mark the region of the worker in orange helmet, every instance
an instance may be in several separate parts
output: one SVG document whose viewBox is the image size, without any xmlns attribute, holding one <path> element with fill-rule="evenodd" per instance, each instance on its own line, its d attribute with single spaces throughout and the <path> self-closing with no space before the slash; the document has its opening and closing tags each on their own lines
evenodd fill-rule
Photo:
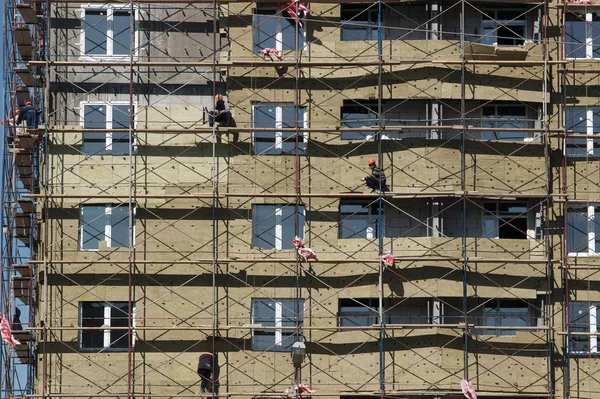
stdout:
<svg viewBox="0 0 600 399">
<path fill-rule="evenodd" d="M 35 109 L 32 105 L 31 101 L 27 101 L 20 111 L 21 112 L 17 115 L 16 124 L 20 125 L 24 119 L 25 120 L 27 129 L 31 129 L 38 127 L 36 121 L 37 119 L 37 113 Z"/>
<path fill-rule="evenodd" d="M 215 97 L 215 106 L 214 111 L 209 111 L 209 125 L 212 127 L 216 121 L 221 126 L 227 127 L 231 126 L 231 113 L 228 105 L 221 94 L 217 94 Z"/>
<path fill-rule="evenodd" d="M 386 178 L 383 170 L 377 167 L 375 159 L 372 158 L 368 160 L 368 165 L 371 171 L 371 175 L 362 178 L 361 180 L 366 182 L 367 186 L 372 189 L 372 192 L 378 193 L 385 191 L 386 187 Z"/>
</svg>

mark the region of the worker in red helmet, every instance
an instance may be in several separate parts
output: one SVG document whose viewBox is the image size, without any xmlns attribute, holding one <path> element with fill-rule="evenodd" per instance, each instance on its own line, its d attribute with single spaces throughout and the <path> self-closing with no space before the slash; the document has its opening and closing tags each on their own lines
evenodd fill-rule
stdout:
<svg viewBox="0 0 600 399">
<path fill-rule="evenodd" d="M 37 119 L 37 113 L 35 109 L 32 105 L 31 101 L 27 101 L 25 105 L 21 109 L 19 114 L 17 115 L 16 124 L 20 125 L 24 119 L 25 120 L 27 129 L 31 129 L 38 127 L 36 121 Z"/>
<path fill-rule="evenodd" d="M 371 188 L 372 192 L 378 193 L 385 191 L 386 187 L 386 178 L 383 170 L 377 167 L 375 159 L 372 158 L 368 160 L 368 165 L 371 171 L 371 175 L 362 178 L 361 180 L 366 182 L 366 185 Z"/>
<path fill-rule="evenodd" d="M 221 94 L 217 94 L 215 97 L 215 106 L 214 111 L 208 112 L 209 116 L 209 125 L 212 127 L 216 121 L 220 126 L 228 127 L 231 126 L 231 113 L 228 105 Z"/>
</svg>

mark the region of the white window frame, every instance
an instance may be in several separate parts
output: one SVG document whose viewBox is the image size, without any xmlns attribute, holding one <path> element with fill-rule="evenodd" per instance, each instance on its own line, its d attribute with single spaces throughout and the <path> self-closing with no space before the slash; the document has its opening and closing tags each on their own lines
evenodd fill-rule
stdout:
<svg viewBox="0 0 600 399">
<path fill-rule="evenodd" d="M 253 207 L 260 206 L 269 206 L 274 208 L 275 222 L 275 227 L 274 225 L 275 233 L 275 250 L 283 250 L 283 225 L 282 221 L 283 215 L 283 209 L 286 207 L 295 207 L 294 204 L 285 205 L 275 204 L 253 204 Z M 304 223 L 302 226 L 302 237 L 304 237 L 306 220 L 306 207 L 301 204 L 298 208 L 300 214 L 302 214 L 304 218 Z M 254 223 L 252 223 L 252 241 L 254 241 Z"/>
<path fill-rule="evenodd" d="M 112 129 L 113 111 L 113 106 L 125 105 L 129 106 L 132 105 L 133 109 L 133 126 L 131 130 L 135 130 L 137 127 L 137 113 L 138 105 L 136 100 L 132 104 L 128 101 L 80 101 L 80 110 L 79 114 L 80 118 L 80 125 L 83 130 L 85 123 L 85 106 L 97 106 L 102 105 L 106 106 L 106 114 L 105 129 Z M 110 153 L 112 150 L 112 132 L 107 130 L 106 134 L 105 151 Z M 132 136 L 131 140 L 132 146 L 131 152 L 133 153 L 137 152 L 137 141 L 132 132 Z M 84 133 L 82 133 L 82 146 L 84 142 Z M 105 152 L 97 155 L 107 155 Z M 88 154 L 91 156 L 94 154 Z"/>
<path fill-rule="evenodd" d="M 107 327 L 111 327 L 111 316 L 113 307 L 112 304 L 117 302 L 124 303 L 128 301 L 116 301 L 106 302 L 96 301 L 83 301 L 79 303 L 79 326 L 83 327 L 83 302 L 89 302 L 102 303 L 104 308 L 104 321 L 103 325 Z M 82 346 L 83 338 L 83 330 L 80 329 L 78 334 L 79 346 L 80 350 L 97 350 L 99 349 L 115 351 L 123 351 L 128 349 L 126 348 L 115 348 L 111 347 L 111 330 L 107 329 L 103 330 L 103 348 L 88 348 Z M 131 336 L 132 342 L 132 348 L 135 347 L 136 335 L 136 307 L 135 303 L 132 303 L 132 332 Z"/>
<path fill-rule="evenodd" d="M 500 223 L 499 206 L 505 204 L 511 204 L 511 202 L 503 201 L 493 201 L 487 200 L 482 202 L 482 219 L 481 234 L 483 238 L 494 239 L 499 239 L 499 231 Z M 525 219 L 527 228 L 525 232 L 525 239 L 531 240 L 536 238 L 536 231 L 535 226 L 537 222 L 531 219 L 532 212 L 537 219 L 538 213 L 534 213 L 527 201 L 515 201 L 514 204 L 520 206 L 521 204 L 525 206 L 526 210 L 524 214 L 516 217 L 519 219 Z M 494 232 L 493 237 L 484 237 L 484 228 L 486 220 L 491 220 L 494 224 Z M 490 215 L 490 211 L 485 209 L 485 204 L 495 204 L 495 209 L 493 215 Z M 542 217 L 540 212 L 538 217 Z"/>
<path fill-rule="evenodd" d="M 580 354 L 599 353 L 598 342 L 599 335 L 597 327 L 598 321 L 598 309 L 600 306 L 597 302 L 589 306 L 589 327 L 588 332 L 591 334 L 588 336 L 590 349 L 588 352 L 584 351 L 578 351 L 570 349 L 570 341 L 569 344 L 569 353 L 574 354 Z M 571 320 L 568 320 L 568 323 L 571 324 Z M 598 335 L 591 335 L 596 334 Z M 571 315 L 568 316 L 571 317 Z"/>
<path fill-rule="evenodd" d="M 125 55 L 118 54 L 116 55 L 112 54 L 113 50 L 113 16 L 115 10 L 131 11 L 131 6 L 127 5 L 95 4 L 89 3 L 81 6 L 80 16 L 81 20 L 80 47 L 80 54 L 79 61 L 111 61 L 120 60 L 129 61 L 130 57 L 134 61 L 139 61 L 139 10 L 137 5 L 134 5 L 134 17 L 135 21 L 134 26 L 134 48 L 133 54 Z M 94 10 L 103 9 L 107 10 L 107 30 L 106 34 L 107 42 L 107 54 L 103 55 L 99 54 L 85 54 L 85 30 L 84 23 L 86 14 L 86 10 Z"/>
<path fill-rule="evenodd" d="M 507 27 L 509 30 L 512 27 L 523 27 L 524 36 L 522 38 L 524 44 L 532 42 L 530 39 L 527 39 L 527 31 L 528 13 L 533 10 L 513 8 L 509 8 L 507 9 L 488 9 L 484 10 L 484 14 L 490 15 L 491 19 L 486 19 L 486 15 L 482 15 L 481 26 L 481 38 L 482 40 L 487 37 L 493 36 L 496 40 L 490 45 L 498 46 L 498 31 L 500 27 Z M 505 24 L 498 23 L 498 11 L 512 11 L 519 12 L 519 15 L 523 16 L 524 20 L 512 20 Z M 503 47 L 510 47 L 521 46 L 518 44 L 516 45 L 500 45 Z M 488 35 L 483 33 L 488 29 L 491 31 Z"/>
<path fill-rule="evenodd" d="M 274 37 L 275 41 L 275 47 L 279 52 L 288 51 L 293 51 L 289 49 L 285 50 L 283 48 L 283 31 L 286 26 L 291 26 L 287 19 L 283 15 L 283 7 L 265 7 L 260 9 L 260 11 L 273 11 L 275 14 L 272 16 L 275 18 L 276 30 Z M 306 19 L 301 17 L 302 24 L 305 26 L 302 28 L 298 27 L 301 35 L 303 39 L 303 44 L 299 46 L 298 51 L 302 51 L 306 50 L 307 46 L 306 35 Z M 252 43 L 253 52 L 254 51 L 255 43 Z M 257 11 L 257 15 L 270 15 L 268 14 L 259 14 Z M 254 40 L 254 32 L 253 34 L 253 42 Z"/>
<path fill-rule="evenodd" d="M 256 107 L 271 106 L 275 107 L 276 109 L 275 129 L 279 129 L 283 128 L 283 124 L 282 120 L 283 116 L 283 111 L 282 106 L 288 106 L 294 104 L 278 103 L 256 103 L 252 105 L 252 127 L 254 127 Z M 291 155 L 293 154 L 282 153 L 283 145 L 283 132 L 279 130 L 275 132 L 275 143 L 273 147 L 265 152 L 257 153 L 254 152 L 255 140 L 255 135 L 253 131 L 252 135 L 252 141 L 253 153 L 256 155 Z M 303 129 L 309 129 L 308 110 L 306 107 L 297 107 L 304 109 L 303 118 Z M 298 144 L 303 143 L 307 146 L 308 136 L 306 131 L 300 131 L 299 134 L 300 139 Z M 309 149 L 306 147 L 305 152 Z"/>
<path fill-rule="evenodd" d="M 287 301 L 292 302 L 296 300 L 293 298 L 252 298 L 251 303 L 251 325 L 256 325 L 255 321 L 254 306 L 254 301 L 273 301 L 275 304 L 275 313 L 274 318 L 275 330 L 274 345 L 268 351 L 273 351 L 273 348 L 282 346 L 283 336 L 283 325 L 282 323 L 283 305 L 282 301 Z M 304 313 L 304 298 L 299 298 L 300 306 L 299 312 L 302 316 Z M 251 341 L 254 337 L 255 329 L 252 329 Z M 286 330 L 293 329 L 288 327 Z M 256 330 L 261 330 L 260 328 L 256 328 Z M 303 315 L 301 319 L 304 319 Z M 300 340 L 302 340 L 300 336 Z"/>
<path fill-rule="evenodd" d="M 576 12 L 572 14 L 585 14 L 585 21 L 581 21 L 585 24 L 585 58 L 572 57 L 565 55 L 565 59 L 571 60 L 586 59 L 600 59 L 600 57 L 593 58 L 593 41 L 595 36 L 594 33 L 595 31 L 591 25 L 593 21 L 593 14 L 598 14 L 600 17 L 600 8 L 591 6 L 586 7 L 587 12 Z M 566 54 L 566 44 L 564 48 Z M 589 12 L 590 8 L 594 10 Z"/>
<path fill-rule="evenodd" d="M 111 242 L 112 230 L 111 219 L 112 209 L 118 207 L 112 204 L 104 204 L 105 209 L 104 218 L 104 240 L 106 243 L 107 248 L 111 248 Z M 79 225 L 79 251 L 91 251 L 96 252 L 101 249 L 97 249 L 83 248 L 84 229 L 86 225 Z M 132 204 L 133 223 L 132 224 L 132 239 L 129 247 L 135 247 L 136 227 L 136 206 Z M 83 204 L 80 207 L 79 214 L 80 222 L 82 219 L 84 206 L 102 206 L 102 204 Z M 128 206 L 128 204 L 123 204 L 119 206 Z M 122 249 L 127 247 L 118 247 Z"/>
<path fill-rule="evenodd" d="M 568 209 L 587 208 L 587 226 L 588 248 L 588 252 L 568 252 L 567 256 L 572 257 L 581 257 L 596 256 L 600 255 L 600 248 L 596 249 L 595 240 L 596 242 L 595 219 L 595 209 L 600 207 L 597 203 L 592 205 L 584 206 L 573 206 L 567 209 L 567 213 L 570 210 Z M 597 232 L 600 234 L 600 231 Z M 568 214 L 567 219 L 568 221 Z"/>
<path fill-rule="evenodd" d="M 567 106 L 567 108 L 586 108 L 585 112 L 586 116 L 586 137 L 580 137 L 586 140 L 586 148 L 587 154 L 593 156 L 594 154 L 594 140 L 600 140 L 600 136 L 594 130 L 594 113 L 595 109 L 600 115 L 600 107 L 571 106 Z M 582 158 L 582 155 L 571 155 L 567 154 L 567 158 L 574 158 L 572 159 Z M 567 116 L 566 111 L 562 114 L 566 124 L 567 120 Z M 598 138 L 591 137 L 596 135 Z M 575 136 L 570 138 L 576 138 Z"/>
</svg>

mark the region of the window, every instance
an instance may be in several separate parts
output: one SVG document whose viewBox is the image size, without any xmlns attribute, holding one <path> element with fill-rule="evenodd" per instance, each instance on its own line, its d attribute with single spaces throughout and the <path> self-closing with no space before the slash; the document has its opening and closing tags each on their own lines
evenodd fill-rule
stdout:
<svg viewBox="0 0 600 399">
<path fill-rule="evenodd" d="M 521 300 L 493 299 L 485 303 L 482 325 L 488 327 L 492 326 L 501 327 L 525 327 L 530 326 L 534 328 L 537 324 L 536 309 L 525 302 Z M 480 332 L 484 335 L 515 335 L 518 330 L 502 329 L 485 329 Z"/>
<path fill-rule="evenodd" d="M 302 339 L 302 333 L 299 332 L 300 336 L 296 337 L 296 322 L 301 329 L 303 325 L 304 304 L 304 300 L 286 299 L 252 299 L 252 318 L 251 323 L 254 325 L 261 325 L 265 327 L 277 327 L 268 329 L 252 329 L 252 350 L 259 351 L 290 351 L 294 342 Z"/>
<path fill-rule="evenodd" d="M 98 250 L 100 241 L 105 241 L 108 248 L 129 247 L 129 208 L 128 204 L 121 204 L 119 205 L 83 205 L 80 209 L 80 250 Z M 131 208 L 134 215 L 132 237 L 135 237 L 135 207 Z"/>
<path fill-rule="evenodd" d="M 571 207 L 568 210 L 567 243 L 569 256 L 596 256 L 600 250 L 600 226 L 596 227 L 600 221 L 600 206 L 596 205 Z"/>
<path fill-rule="evenodd" d="M 379 302 L 378 298 L 354 299 L 349 298 L 347 299 L 339 299 L 338 325 L 342 327 L 363 326 L 370 326 L 378 323 L 379 313 Z"/>
<path fill-rule="evenodd" d="M 377 103 L 363 103 L 359 104 L 344 105 L 341 109 L 341 124 L 343 128 L 350 128 L 373 127 L 377 126 L 378 119 L 377 112 Z M 362 132 L 358 131 L 349 132 L 343 131 L 341 134 L 341 140 L 365 140 L 375 135 L 375 131 L 366 131 Z"/>
<path fill-rule="evenodd" d="M 527 206 L 527 202 L 486 202 L 483 204 L 484 208 L 482 237 L 487 238 L 520 239 L 524 239 L 528 238 L 527 225 L 528 227 L 527 218 L 528 220 Z"/>
<path fill-rule="evenodd" d="M 97 302 L 80 302 L 79 311 L 80 327 L 128 327 L 128 314 L 129 306 L 128 302 L 115 302 L 111 303 Z M 103 330 L 80 330 L 79 340 L 81 349 L 101 349 L 105 348 L 116 349 L 128 349 L 128 331 L 123 329 L 107 329 Z M 133 316 L 135 321 L 135 307 L 133 307 Z M 132 334 L 132 346 L 134 339 Z"/>
<path fill-rule="evenodd" d="M 297 235 L 302 239 L 304 235 L 305 210 L 304 206 L 286 205 L 254 205 L 252 212 L 252 248 L 273 249 L 281 250 L 293 248 L 293 238 Z M 298 224 L 296 229 L 296 219 Z"/>
<path fill-rule="evenodd" d="M 596 304 L 592 304 L 585 302 L 571 302 L 569 305 L 569 325 L 571 334 L 568 343 L 568 351 L 571 353 L 598 353 L 598 335 L 586 335 L 591 333 L 593 334 L 598 333 L 598 313 L 600 305 Z M 578 333 L 584 333 L 585 335 L 578 335 Z"/>
<path fill-rule="evenodd" d="M 433 319 L 434 309 L 440 309 L 439 301 L 435 301 L 428 298 L 384 298 L 382 303 L 383 307 L 383 320 L 384 324 L 431 324 Z M 371 326 L 379 323 L 379 298 L 345 298 L 339 300 L 338 321 L 338 325 L 342 327 L 356 327 Z"/>
<path fill-rule="evenodd" d="M 527 9 L 494 9 L 482 11 L 482 36 L 481 43 L 485 44 L 501 46 L 514 46 L 524 44 L 526 32 L 526 19 Z"/>
<path fill-rule="evenodd" d="M 90 59 L 114 58 L 116 57 L 129 58 L 133 46 L 134 55 L 137 55 L 138 40 L 136 31 L 134 42 L 136 43 L 132 43 L 131 32 L 131 9 L 127 6 L 123 7 L 91 6 L 86 6 L 82 11 L 82 29 L 81 38 L 83 58 Z M 134 10 L 134 29 L 137 29 L 137 10 Z"/>
<path fill-rule="evenodd" d="M 132 114 L 129 102 L 125 103 L 81 103 L 82 112 L 81 123 L 84 129 L 102 129 L 103 131 L 96 132 L 84 131 L 83 138 L 82 152 L 89 155 L 108 154 L 129 154 L 130 141 L 129 132 L 112 132 L 106 130 L 115 129 L 130 129 L 130 119 Z M 135 106 L 133 114 L 135 116 Z"/>
<path fill-rule="evenodd" d="M 341 41 L 348 41 L 371 40 L 377 40 L 378 26 L 378 7 L 375 5 L 365 6 L 350 4 L 341 4 Z"/>
<path fill-rule="evenodd" d="M 285 18 L 282 14 L 282 9 L 258 9 L 253 19 L 253 52 L 257 53 L 261 50 L 268 48 L 275 48 L 280 51 L 296 50 L 296 24 L 294 20 Z M 298 43 L 298 49 L 304 48 L 305 29 L 298 26 L 298 33 L 297 37 Z"/>
<path fill-rule="evenodd" d="M 306 115 L 304 107 L 297 107 L 297 124 L 296 121 L 296 108 L 294 105 L 274 104 L 259 104 L 253 106 L 252 123 L 254 128 L 268 129 L 295 128 L 304 128 Z M 255 131 L 252 136 L 253 146 L 253 153 L 262 155 L 271 154 L 295 154 L 296 148 L 296 133 L 287 131 Z M 306 136 L 305 132 L 299 132 L 298 143 L 298 150 L 299 154 L 306 154 Z"/>
<path fill-rule="evenodd" d="M 370 203 L 358 200 L 342 200 L 340 203 L 340 217 L 339 238 L 363 238 L 372 239 L 378 237 L 379 218 L 378 205 L 377 201 Z"/>
<path fill-rule="evenodd" d="M 600 128 L 600 108 L 584 107 L 567 107 L 565 111 L 565 126 L 568 131 L 573 131 L 568 134 L 580 134 L 590 136 L 596 135 Z M 600 139 L 568 137 L 566 143 L 566 155 L 569 157 L 587 157 L 592 156 L 596 157 L 600 156 Z"/>
<path fill-rule="evenodd" d="M 600 16 L 598 11 L 585 13 L 575 13 L 571 11 L 566 15 L 566 23 L 565 58 L 572 59 L 585 59 L 600 58 Z"/>
<path fill-rule="evenodd" d="M 482 112 L 482 127 L 491 129 L 498 128 L 523 129 L 528 128 L 531 123 L 526 118 L 526 109 L 524 105 L 488 105 L 483 107 Z M 528 133 L 523 132 L 501 131 L 495 131 L 491 130 L 482 132 L 480 138 L 484 140 L 498 140 L 523 141 L 532 136 Z"/>
</svg>

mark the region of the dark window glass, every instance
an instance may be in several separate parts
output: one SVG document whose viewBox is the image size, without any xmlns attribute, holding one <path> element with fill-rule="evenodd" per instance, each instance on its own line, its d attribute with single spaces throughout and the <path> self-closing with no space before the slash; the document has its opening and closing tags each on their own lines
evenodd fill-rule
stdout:
<svg viewBox="0 0 600 399">
<path fill-rule="evenodd" d="M 298 314 L 298 323 L 301 328 L 303 324 L 304 300 L 297 301 L 292 299 L 286 299 L 282 300 L 278 299 L 273 300 L 269 299 L 252 299 L 252 320 L 253 324 L 257 324 L 267 327 L 281 326 L 283 328 L 257 329 L 253 329 L 252 336 L 252 350 L 268 351 L 289 351 L 295 341 L 296 325 L 296 314 Z"/>
<path fill-rule="evenodd" d="M 253 18 L 253 50 L 255 54 L 262 50 L 268 48 L 275 48 L 283 51 L 296 50 L 296 25 L 291 23 L 287 19 L 282 16 L 281 12 L 277 13 L 273 10 L 258 10 L 256 15 Z M 304 48 L 304 28 L 299 28 L 298 33 L 298 49 Z"/>
<path fill-rule="evenodd" d="M 110 322 L 112 327 L 128 327 L 128 310 L 129 308 L 128 303 L 114 303 L 110 304 L 111 312 L 111 318 Z M 111 330 L 110 337 L 110 347 L 115 348 L 128 349 L 128 335 L 129 335 L 127 330 Z"/>
<path fill-rule="evenodd" d="M 105 209 L 105 205 L 86 205 L 81 208 L 80 222 L 81 236 L 81 248 L 86 250 L 93 249 L 99 249 L 99 241 L 104 240 L 105 238 L 105 226 L 106 222 Z"/>
<path fill-rule="evenodd" d="M 348 4 L 341 4 L 341 41 L 348 41 L 371 40 L 376 40 L 378 31 L 377 26 L 377 18 L 378 11 L 377 6 L 367 6 L 367 7 Z"/>
<path fill-rule="evenodd" d="M 339 299 L 338 325 L 343 327 L 362 326 L 370 326 L 378 323 L 378 309 L 379 307 L 377 298 L 369 298 L 365 299 Z"/>
<path fill-rule="evenodd" d="M 592 304 L 585 302 L 569 302 L 569 325 L 571 334 L 569 338 L 569 352 L 582 353 L 594 353 L 598 352 L 598 335 L 577 335 L 577 333 L 588 333 L 592 332 L 592 325 L 595 331 L 598 331 L 598 312 L 600 307 L 596 304 Z"/>
<path fill-rule="evenodd" d="M 106 105 L 84 105 L 84 129 L 107 129 L 106 118 Z M 87 131 L 83 133 L 83 143 L 82 152 L 90 155 L 106 153 L 106 136 L 107 132 L 105 130 L 101 132 L 89 132 Z"/>
<path fill-rule="evenodd" d="M 108 28 L 107 9 L 85 9 L 85 16 L 83 24 L 83 28 L 85 32 L 85 54 L 92 55 L 106 55 L 107 53 Z"/>
<path fill-rule="evenodd" d="M 378 230 L 378 207 L 376 203 L 370 204 L 366 202 L 358 201 L 352 201 L 348 200 L 340 202 L 340 219 L 339 238 L 377 238 Z"/>
<path fill-rule="evenodd" d="M 486 303 L 484 310 L 483 325 L 487 326 L 510 327 L 519 327 L 536 326 L 537 321 L 535 317 L 531 317 L 528 304 L 522 301 L 516 300 L 496 300 Z M 481 332 L 485 335 L 515 335 L 518 330 L 502 329 L 486 329 Z"/>
<path fill-rule="evenodd" d="M 266 105 L 255 105 L 253 111 L 253 127 L 262 129 L 277 128 L 279 125 L 282 128 L 296 128 L 296 108 L 292 105 L 264 104 Z M 296 138 L 295 132 L 280 132 L 275 131 L 255 131 L 253 134 L 253 153 L 262 155 L 271 154 L 295 154 Z M 304 140 L 303 132 L 299 132 L 298 145 L 299 154 L 306 154 L 306 144 Z M 299 106 L 298 111 L 298 128 L 304 128 L 304 118 L 305 108 Z"/>
<path fill-rule="evenodd" d="M 585 14 L 576 14 L 570 13 L 567 15 L 566 28 L 566 58 L 586 58 L 586 18 Z"/>
<path fill-rule="evenodd" d="M 289 249 L 293 248 L 292 242 L 296 232 L 296 205 L 254 205 L 252 218 L 253 222 L 252 228 L 253 232 L 252 247 L 256 248 L 271 249 Z M 297 213 L 298 223 L 298 236 L 303 238 L 304 224 L 304 207 L 300 206 Z"/>
<path fill-rule="evenodd" d="M 104 325 L 104 303 L 83 302 L 81 305 L 81 327 L 100 327 Z M 92 349 L 99 349 L 104 347 L 104 330 L 81 330 L 81 348 Z"/>
<path fill-rule="evenodd" d="M 129 105 L 112 105 L 112 125 L 113 129 L 130 129 L 130 122 L 131 114 Z M 112 132 L 112 154 L 128 154 L 130 146 L 129 132 Z"/>
<path fill-rule="evenodd" d="M 113 11 L 113 55 L 130 55 L 131 41 L 130 18 L 131 14 L 127 11 Z"/>
<path fill-rule="evenodd" d="M 110 247 L 129 247 L 129 218 L 128 216 L 129 212 L 129 208 L 127 204 L 123 204 L 116 207 L 113 207 L 111 211 L 111 234 Z"/>
<path fill-rule="evenodd" d="M 341 126 L 347 128 L 351 128 L 372 127 L 377 126 L 377 111 L 376 113 L 377 104 L 365 103 L 363 104 L 356 104 L 343 106 L 341 112 Z M 374 136 L 376 132 L 370 131 L 365 131 L 363 132 L 358 131 L 354 132 L 341 132 L 341 140 L 362 140 L 366 139 L 370 136 Z"/>
</svg>

